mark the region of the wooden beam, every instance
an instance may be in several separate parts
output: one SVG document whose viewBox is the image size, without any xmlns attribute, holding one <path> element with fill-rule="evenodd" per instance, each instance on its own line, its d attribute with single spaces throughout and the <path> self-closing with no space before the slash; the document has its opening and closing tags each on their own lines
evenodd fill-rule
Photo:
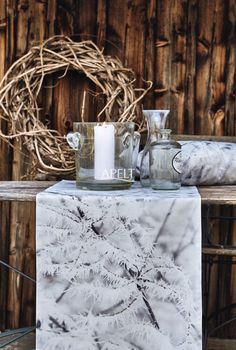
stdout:
<svg viewBox="0 0 236 350">
<path fill-rule="evenodd" d="M 236 143 L 236 136 L 219 136 L 199 135 L 194 135 L 178 134 L 173 134 L 172 137 L 174 140 L 179 141 L 210 141 L 219 142 Z M 146 143 L 147 135 L 145 132 L 141 134 L 141 145 L 143 148 Z"/>
<path fill-rule="evenodd" d="M 234 339 L 225 339 L 209 338 L 208 343 L 208 350 L 235 350 L 236 348 L 236 340 Z"/>
<path fill-rule="evenodd" d="M 208 255 L 227 256 L 236 257 L 236 248 L 224 248 L 226 247 L 219 248 L 203 247 L 202 250 L 203 254 Z"/>
<path fill-rule="evenodd" d="M 12 343 L 4 347 L 5 350 L 24 350 L 35 349 L 35 333 L 29 333 L 20 339 L 15 341 Z M 13 340 L 20 334 L 18 334 L 16 335 L 2 338 L 0 341 L 0 346 L 8 341 Z"/>
<path fill-rule="evenodd" d="M 0 201 L 23 201 L 29 202 L 27 201 L 35 202 L 36 196 L 38 193 L 55 184 L 55 182 L 47 181 L 0 181 Z"/>
<path fill-rule="evenodd" d="M 51 181 L 0 181 L 0 201 L 29 201 L 34 202 L 38 193 L 55 184 L 57 182 Z M 234 186 L 204 186 L 198 187 L 199 192 L 201 196 L 203 204 L 225 204 L 236 205 L 236 185 Z"/>
<path fill-rule="evenodd" d="M 190 135 L 182 134 L 184 135 L 178 134 L 179 135 L 175 134 L 177 135 L 173 135 L 173 138 L 178 141 L 180 140 L 185 141 L 191 140 L 192 141 L 210 141 L 221 142 L 225 142 L 236 143 L 236 136 L 219 136 L 201 135 Z"/>
<path fill-rule="evenodd" d="M 206 204 L 229 205 L 236 205 L 236 187 L 235 185 L 233 186 L 202 186 L 198 187 L 198 190 L 201 196 L 202 204 Z"/>
</svg>

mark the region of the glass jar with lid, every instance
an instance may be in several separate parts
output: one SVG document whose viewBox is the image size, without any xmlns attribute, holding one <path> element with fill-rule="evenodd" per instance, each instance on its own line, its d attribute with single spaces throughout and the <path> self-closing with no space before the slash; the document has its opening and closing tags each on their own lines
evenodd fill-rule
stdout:
<svg viewBox="0 0 236 350">
<path fill-rule="evenodd" d="M 147 138 L 146 143 L 144 149 L 141 153 L 142 154 L 141 158 L 140 167 L 140 181 L 143 187 L 150 187 L 149 164 L 149 150 L 151 143 L 157 140 L 159 136 L 159 130 L 165 128 L 165 126 L 168 114 L 169 114 L 170 110 L 143 110 L 143 114 L 146 120 L 147 126 Z"/>
<path fill-rule="evenodd" d="M 182 170 L 181 153 L 181 145 L 177 142 L 171 139 L 171 129 L 161 129 L 159 139 L 149 145 L 149 164 L 150 184 L 153 189 L 168 190 L 175 190 L 180 188 L 181 184 L 181 174 Z"/>
</svg>

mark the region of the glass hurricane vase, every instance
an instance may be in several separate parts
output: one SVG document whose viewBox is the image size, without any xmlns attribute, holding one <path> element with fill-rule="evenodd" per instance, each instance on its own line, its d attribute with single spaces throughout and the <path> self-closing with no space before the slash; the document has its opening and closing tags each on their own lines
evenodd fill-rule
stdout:
<svg viewBox="0 0 236 350">
<path fill-rule="evenodd" d="M 78 122 L 73 124 L 73 128 L 74 132 L 67 135 L 67 140 L 70 146 L 75 150 L 76 172 L 76 186 L 83 189 L 98 190 L 116 190 L 129 188 L 134 180 L 134 173 L 133 168 L 134 156 L 137 152 L 140 137 L 139 133 L 134 132 L 135 123 L 131 122 L 125 122 L 121 123 L 117 122 L 99 123 L 87 123 Z"/>
</svg>

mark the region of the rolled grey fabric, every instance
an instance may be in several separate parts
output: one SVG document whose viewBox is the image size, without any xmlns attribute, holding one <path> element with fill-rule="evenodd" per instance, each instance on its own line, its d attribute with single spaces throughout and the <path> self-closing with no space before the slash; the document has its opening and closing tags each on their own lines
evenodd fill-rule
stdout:
<svg viewBox="0 0 236 350">
<path fill-rule="evenodd" d="M 236 184 L 236 143 L 231 143 L 207 141 L 178 141 L 182 146 L 182 176 L 181 181 L 183 185 L 231 185 Z M 142 152 L 140 152 L 138 158 L 136 170 L 137 174 L 139 174 L 140 162 L 141 162 Z M 148 165 L 148 158 L 144 166 L 148 172 L 149 163 Z"/>
<path fill-rule="evenodd" d="M 188 185 L 209 185 L 226 184 L 224 185 L 236 184 L 236 144 L 231 143 L 204 141 L 181 141 L 182 149 L 182 183 Z"/>
</svg>

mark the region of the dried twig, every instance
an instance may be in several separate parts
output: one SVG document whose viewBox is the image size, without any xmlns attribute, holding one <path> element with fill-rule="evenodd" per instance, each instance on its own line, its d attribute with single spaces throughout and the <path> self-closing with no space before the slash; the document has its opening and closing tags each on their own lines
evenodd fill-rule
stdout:
<svg viewBox="0 0 236 350">
<path fill-rule="evenodd" d="M 98 121 L 103 112 L 106 121 L 133 121 L 141 129 L 143 124 L 138 113 L 138 104 L 153 84 L 149 81 L 147 89 L 134 89 L 134 83 L 135 79 L 133 71 L 123 67 L 119 59 L 104 55 L 92 41 L 73 42 L 70 38 L 62 36 L 56 36 L 47 40 L 41 45 L 32 47 L 30 51 L 11 66 L 0 83 L 0 118 L 8 121 L 9 127 L 8 134 L 4 134 L 0 129 L 0 138 L 8 142 L 13 139 L 22 140 L 33 159 L 31 172 L 35 174 L 36 172 L 53 175 L 68 175 L 74 172 L 75 168 L 73 160 L 74 154 L 67 143 L 57 131 L 48 129 L 39 119 L 39 108 L 37 102 L 37 98 L 42 86 L 44 76 L 63 70 L 65 75 L 69 69 L 80 71 L 97 86 L 105 97 L 106 105 L 97 117 Z M 84 107 L 85 99 L 84 95 L 82 111 Z"/>
</svg>

